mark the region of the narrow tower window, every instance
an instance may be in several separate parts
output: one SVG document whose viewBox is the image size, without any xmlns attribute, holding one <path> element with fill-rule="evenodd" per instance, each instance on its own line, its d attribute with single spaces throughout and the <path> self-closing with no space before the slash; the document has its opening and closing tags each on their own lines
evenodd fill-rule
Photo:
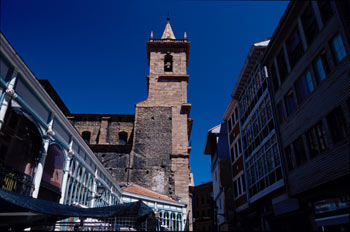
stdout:
<svg viewBox="0 0 350 232">
<path fill-rule="evenodd" d="M 173 58 L 168 52 L 166 56 L 165 54 L 164 61 L 164 72 L 172 72 L 173 70 Z"/>
<path fill-rule="evenodd" d="M 119 145 L 125 145 L 127 142 L 127 138 L 128 134 L 125 132 L 120 132 L 119 135 Z"/>
<path fill-rule="evenodd" d="M 91 143 L 90 142 L 91 133 L 89 131 L 86 131 L 82 132 L 82 137 L 87 144 Z"/>
</svg>

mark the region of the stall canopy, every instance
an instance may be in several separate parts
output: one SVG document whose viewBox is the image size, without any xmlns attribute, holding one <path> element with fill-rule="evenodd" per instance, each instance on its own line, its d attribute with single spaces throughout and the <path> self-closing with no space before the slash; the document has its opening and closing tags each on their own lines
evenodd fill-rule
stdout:
<svg viewBox="0 0 350 232">
<path fill-rule="evenodd" d="M 11 221 L 22 224 L 24 223 L 31 224 L 41 219 L 47 221 L 59 220 L 70 217 L 89 218 L 107 218 L 123 216 L 134 216 L 139 221 L 145 220 L 148 216 L 153 215 L 153 210 L 141 201 L 105 207 L 93 208 L 82 208 L 74 206 L 64 205 L 54 202 L 32 198 L 33 197 L 26 196 L 0 189 L 0 226 L 5 226 L 11 224 Z"/>
</svg>

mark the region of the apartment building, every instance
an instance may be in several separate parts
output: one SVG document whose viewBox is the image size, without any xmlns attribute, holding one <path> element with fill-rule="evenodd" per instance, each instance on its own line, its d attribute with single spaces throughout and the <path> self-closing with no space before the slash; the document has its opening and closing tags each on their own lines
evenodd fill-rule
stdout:
<svg viewBox="0 0 350 232">
<path fill-rule="evenodd" d="M 278 138 L 276 132 L 276 123 L 271 102 L 271 95 L 268 86 L 267 71 L 264 67 L 260 65 L 260 61 L 269 42 L 269 39 L 253 44 L 250 50 L 232 94 L 232 98 L 237 100 L 238 104 L 238 112 L 240 124 L 240 135 L 242 143 L 243 157 L 247 196 L 249 207 L 248 214 L 243 218 L 241 223 L 245 224 L 250 230 L 254 229 L 261 230 L 269 230 L 273 229 L 274 201 L 284 193 L 285 182 L 283 176 Z"/>
<path fill-rule="evenodd" d="M 288 193 L 288 199 L 294 202 L 293 207 L 286 207 L 280 213 L 280 217 L 276 222 L 286 231 L 308 230 L 331 231 L 349 230 L 349 186 L 350 118 L 350 95 L 349 16 L 348 11 L 350 7 L 348 1 L 291 1 L 273 35 L 261 63 L 268 68 L 271 84 L 271 90 L 278 117 L 278 125 L 286 176 Z"/>
<path fill-rule="evenodd" d="M 226 123 L 222 123 L 208 130 L 204 151 L 205 155 L 211 155 L 211 170 L 213 185 L 213 199 L 215 202 L 214 209 L 214 213 L 215 223 L 217 226 L 216 230 L 232 231 L 233 213 L 234 208 L 233 204 L 232 179 L 231 163 L 228 149 L 227 132 Z"/>
</svg>

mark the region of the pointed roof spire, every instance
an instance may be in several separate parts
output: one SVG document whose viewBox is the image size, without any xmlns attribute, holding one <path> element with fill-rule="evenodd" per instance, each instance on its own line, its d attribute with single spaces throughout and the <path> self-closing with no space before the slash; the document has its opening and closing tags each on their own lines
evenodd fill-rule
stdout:
<svg viewBox="0 0 350 232">
<path fill-rule="evenodd" d="M 161 38 L 162 39 L 176 39 L 170 24 L 169 12 L 168 11 L 167 23 L 165 29 Z"/>
</svg>

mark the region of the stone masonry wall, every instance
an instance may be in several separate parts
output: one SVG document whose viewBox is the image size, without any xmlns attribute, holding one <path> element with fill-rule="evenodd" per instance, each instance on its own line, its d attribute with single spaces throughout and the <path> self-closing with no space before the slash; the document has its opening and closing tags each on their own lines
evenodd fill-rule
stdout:
<svg viewBox="0 0 350 232">
<path fill-rule="evenodd" d="M 84 131 L 88 131 L 91 133 L 90 144 L 117 145 L 119 144 L 119 132 L 127 132 L 127 143 L 131 145 L 133 138 L 133 132 L 134 124 L 133 120 L 126 121 L 116 118 L 118 117 L 113 117 L 97 115 L 94 117 L 89 116 L 85 118 L 81 117 L 75 117 L 73 116 L 69 117 L 71 122 L 81 135 Z"/>
<path fill-rule="evenodd" d="M 127 167 L 129 167 L 129 158 L 130 154 L 128 153 L 114 152 L 94 152 L 97 157 L 105 167 L 111 174 L 115 179 L 118 184 L 123 184 L 127 183 L 127 177 L 128 179 L 127 170 L 128 172 Z"/>
<path fill-rule="evenodd" d="M 131 157 L 130 181 L 150 189 L 153 191 L 170 196 L 174 193 L 174 181 L 170 171 L 171 169 L 171 162 L 170 157 L 171 153 L 172 133 L 172 114 L 171 107 L 137 107 L 136 110 L 135 137 Z"/>
</svg>

